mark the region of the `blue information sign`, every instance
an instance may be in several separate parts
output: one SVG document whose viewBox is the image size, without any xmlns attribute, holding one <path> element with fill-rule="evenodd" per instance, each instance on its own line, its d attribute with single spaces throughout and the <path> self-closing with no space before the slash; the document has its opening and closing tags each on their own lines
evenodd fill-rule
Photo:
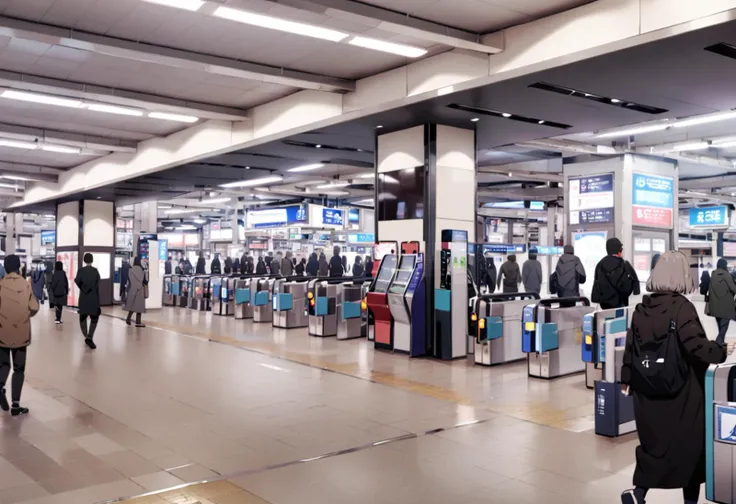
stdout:
<svg viewBox="0 0 736 504">
<path fill-rule="evenodd" d="M 323 220 L 323 224 L 328 225 L 342 226 L 344 222 L 344 213 L 342 210 L 331 208 L 324 208 L 322 212 Z"/>
<path fill-rule="evenodd" d="M 348 235 L 348 242 L 352 244 L 359 243 L 375 243 L 375 234 L 371 233 L 359 233 L 357 234 L 352 234 Z"/>
<path fill-rule="evenodd" d="M 250 220 L 253 228 L 261 228 L 276 227 L 303 222 L 307 222 L 307 206 L 304 204 L 296 206 L 290 206 L 282 208 L 271 208 L 260 210 L 249 210 Z"/>
<path fill-rule="evenodd" d="M 726 206 L 718 206 L 716 207 L 692 208 L 689 212 L 689 225 L 696 228 L 701 227 L 707 228 L 718 227 L 726 227 L 730 224 L 729 213 L 729 208 Z"/>
<path fill-rule="evenodd" d="M 348 211 L 348 222 L 351 223 L 359 224 L 360 222 L 360 209 L 354 208 L 350 208 Z"/>
<path fill-rule="evenodd" d="M 41 245 L 51 245 L 55 244 L 56 236 L 56 231 L 52 230 L 50 231 L 41 231 Z"/>
<path fill-rule="evenodd" d="M 633 173 L 633 205 L 638 205 L 659 208 L 672 208 L 674 200 L 674 179 L 671 177 L 665 177 Z"/>
<path fill-rule="evenodd" d="M 162 261 L 166 261 L 168 258 L 168 240 L 159 240 L 159 260 Z"/>
<path fill-rule="evenodd" d="M 523 253 L 527 251 L 527 245 L 501 244 L 482 244 L 483 253 L 495 253 L 508 254 Z"/>
</svg>

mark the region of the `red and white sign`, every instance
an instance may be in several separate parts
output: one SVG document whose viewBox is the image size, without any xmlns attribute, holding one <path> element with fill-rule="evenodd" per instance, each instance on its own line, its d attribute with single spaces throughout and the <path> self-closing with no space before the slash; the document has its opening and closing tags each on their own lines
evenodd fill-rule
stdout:
<svg viewBox="0 0 736 504">
<path fill-rule="evenodd" d="M 671 228 L 673 225 L 673 210 L 671 209 L 649 207 L 647 206 L 633 205 L 633 225 L 640 226 Z"/>
</svg>

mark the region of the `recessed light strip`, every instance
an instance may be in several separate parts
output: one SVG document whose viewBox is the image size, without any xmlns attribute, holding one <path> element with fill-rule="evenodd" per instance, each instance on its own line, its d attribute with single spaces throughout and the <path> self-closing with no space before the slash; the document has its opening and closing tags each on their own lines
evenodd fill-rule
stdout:
<svg viewBox="0 0 736 504">
<path fill-rule="evenodd" d="M 528 86 L 531 88 L 588 100 L 597 102 L 603 104 L 654 115 L 661 114 L 669 111 L 666 109 L 645 105 L 633 102 L 616 97 L 608 97 L 559 85 L 543 82 L 538 82 Z"/>
<path fill-rule="evenodd" d="M 572 127 L 571 125 L 547 120 L 542 120 L 538 118 L 533 118 L 519 115 L 508 112 L 467 105 L 457 104 L 450 104 L 447 108 L 469 112 L 473 114 L 480 114 L 510 120 L 532 124 L 546 126 L 561 129 L 568 129 Z M 472 118 L 471 121 L 475 123 L 477 118 Z"/>
<path fill-rule="evenodd" d="M 314 164 L 309 164 L 292 168 L 287 171 L 291 172 L 303 172 L 315 170 L 323 167 L 325 165 L 322 163 L 312 163 Z"/>
<path fill-rule="evenodd" d="M 268 177 L 264 177 L 255 179 L 251 179 L 242 181 L 223 184 L 220 185 L 220 187 L 225 188 L 235 188 L 250 187 L 267 184 L 280 182 L 283 181 L 283 177 L 279 176 L 272 176 Z"/>
<path fill-rule="evenodd" d="M 640 126 L 634 125 L 630 127 L 610 131 L 597 135 L 597 138 L 612 138 L 642 134 L 666 130 L 670 128 L 684 128 L 706 124 L 736 119 L 736 109 L 726 111 L 666 121 L 654 124 L 647 124 Z"/>
</svg>

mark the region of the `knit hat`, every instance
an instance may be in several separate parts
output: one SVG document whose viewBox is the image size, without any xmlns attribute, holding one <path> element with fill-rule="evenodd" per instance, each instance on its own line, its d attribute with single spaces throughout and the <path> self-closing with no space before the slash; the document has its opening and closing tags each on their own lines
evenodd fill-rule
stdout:
<svg viewBox="0 0 736 504">
<path fill-rule="evenodd" d="M 623 251 L 623 246 L 621 241 L 617 238 L 609 238 L 606 243 L 606 248 L 607 254 L 611 255 L 615 255 Z"/>
</svg>

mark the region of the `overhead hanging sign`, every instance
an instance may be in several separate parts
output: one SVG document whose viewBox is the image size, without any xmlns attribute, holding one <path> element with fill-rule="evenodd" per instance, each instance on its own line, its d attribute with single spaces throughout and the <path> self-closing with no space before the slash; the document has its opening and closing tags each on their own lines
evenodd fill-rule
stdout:
<svg viewBox="0 0 736 504">
<path fill-rule="evenodd" d="M 375 234 L 371 233 L 359 233 L 355 234 L 348 234 L 348 242 L 351 244 L 363 243 L 364 244 L 371 244 L 375 242 Z"/>
<path fill-rule="evenodd" d="M 689 226 L 692 228 L 705 228 L 728 227 L 730 223 L 730 214 L 729 207 L 725 206 L 717 206 L 715 207 L 693 208 L 689 209 Z"/>
<path fill-rule="evenodd" d="M 613 173 L 593 176 L 574 178 L 569 179 L 569 198 L 570 224 L 575 225 L 613 222 L 614 194 Z"/>
<path fill-rule="evenodd" d="M 307 221 L 307 216 L 306 205 L 299 205 L 280 208 L 272 208 L 256 210 L 249 210 L 247 214 L 248 228 L 258 228 L 279 227 L 284 225 L 298 223 Z"/>
<path fill-rule="evenodd" d="M 341 210 L 333 208 L 323 208 L 322 213 L 322 222 L 324 225 L 337 226 L 342 226 L 344 222 L 344 212 Z"/>
<path fill-rule="evenodd" d="M 632 223 L 636 226 L 667 228 L 673 228 L 674 186 L 674 179 L 670 177 L 657 176 L 634 173 L 633 178 L 632 206 L 633 214 Z"/>
<path fill-rule="evenodd" d="M 56 240 L 56 233 L 55 229 L 50 231 L 41 231 L 41 245 L 54 245 Z"/>
</svg>

